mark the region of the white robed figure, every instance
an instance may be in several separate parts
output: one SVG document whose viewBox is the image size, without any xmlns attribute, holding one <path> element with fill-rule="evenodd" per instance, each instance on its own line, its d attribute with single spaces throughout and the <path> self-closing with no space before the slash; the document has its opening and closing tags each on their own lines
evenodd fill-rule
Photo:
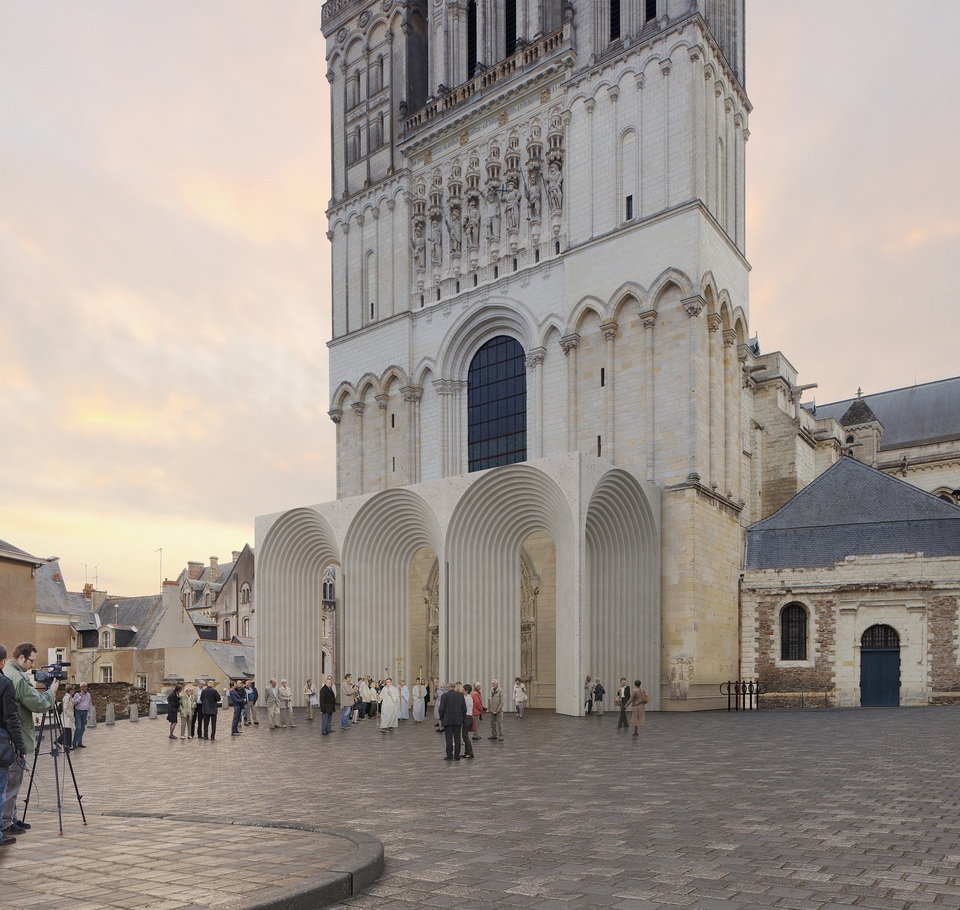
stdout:
<svg viewBox="0 0 960 910">
<path fill-rule="evenodd" d="M 379 723 L 382 732 L 394 729 L 398 726 L 398 721 L 400 705 L 400 693 L 391 678 L 386 678 L 384 686 L 378 696 L 378 701 L 380 702 Z"/>
<path fill-rule="evenodd" d="M 416 722 L 422 722 L 425 718 L 425 708 L 426 688 L 419 679 L 412 689 L 413 703 L 413 720 Z"/>
<path fill-rule="evenodd" d="M 410 691 L 404 680 L 400 680 L 400 688 L 399 690 L 400 700 L 399 719 L 409 720 L 410 716 L 409 707 Z"/>
</svg>

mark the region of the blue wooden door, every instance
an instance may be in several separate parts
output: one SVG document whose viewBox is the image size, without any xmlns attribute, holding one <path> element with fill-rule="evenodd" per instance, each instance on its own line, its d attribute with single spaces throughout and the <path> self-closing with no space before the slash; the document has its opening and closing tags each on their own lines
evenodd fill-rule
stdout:
<svg viewBox="0 0 960 910">
<path fill-rule="evenodd" d="M 861 650 L 861 706 L 899 706 L 900 676 L 900 651 L 896 650 Z"/>
</svg>

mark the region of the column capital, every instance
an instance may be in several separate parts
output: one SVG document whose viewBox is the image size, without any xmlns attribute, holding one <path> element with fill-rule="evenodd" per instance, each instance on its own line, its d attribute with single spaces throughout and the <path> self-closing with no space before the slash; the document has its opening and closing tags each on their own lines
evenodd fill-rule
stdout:
<svg viewBox="0 0 960 910">
<path fill-rule="evenodd" d="M 705 299 L 699 295 L 695 295 L 681 300 L 681 304 L 688 317 L 696 317 L 702 312 L 706 305 Z"/>
<path fill-rule="evenodd" d="M 616 320 L 611 318 L 603 321 L 600 325 L 601 332 L 607 341 L 611 341 L 615 340 L 618 334 L 618 324 Z"/>
<path fill-rule="evenodd" d="M 736 331 L 732 329 L 727 329 L 723 331 L 723 338 L 725 346 L 734 346 L 736 343 Z"/>
<path fill-rule="evenodd" d="M 535 369 L 543 363 L 546 354 L 546 350 L 543 346 L 542 347 L 534 348 L 529 351 L 526 358 L 526 364 L 528 368 Z"/>
<path fill-rule="evenodd" d="M 378 395 L 374 397 L 376 401 L 380 410 L 385 410 L 388 408 L 389 400 L 389 395 Z"/>
<path fill-rule="evenodd" d="M 351 408 L 358 417 L 362 417 L 366 406 L 364 402 L 360 401 L 361 402 L 355 402 L 351 404 Z"/>
<path fill-rule="evenodd" d="M 421 401 L 423 393 L 423 388 L 414 386 L 405 386 L 400 388 L 400 392 L 405 402 L 417 402 Z"/>
<path fill-rule="evenodd" d="M 708 329 L 712 333 L 717 332 L 722 326 L 723 322 L 722 318 L 719 314 L 713 313 L 707 316 Z"/>
<path fill-rule="evenodd" d="M 579 347 L 580 335 L 576 333 L 570 335 L 564 336 L 560 339 L 559 343 L 565 355 L 569 354 L 571 350 L 575 350 Z"/>
<path fill-rule="evenodd" d="M 342 418 L 343 414 L 343 409 L 335 408 L 328 411 L 328 415 L 334 424 L 339 424 Z"/>
<path fill-rule="evenodd" d="M 655 309 L 650 309 L 648 310 L 640 311 L 638 315 L 645 329 L 653 329 L 656 323 L 658 316 L 658 311 Z"/>
</svg>

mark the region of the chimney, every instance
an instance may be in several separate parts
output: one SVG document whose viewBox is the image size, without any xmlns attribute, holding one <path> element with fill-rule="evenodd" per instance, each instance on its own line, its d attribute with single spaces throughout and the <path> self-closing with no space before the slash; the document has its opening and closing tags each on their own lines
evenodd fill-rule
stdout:
<svg viewBox="0 0 960 910">
<path fill-rule="evenodd" d="M 238 561 L 241 555 L 241 551 L 232 551 L 232 560 L 235 564 Z"/>
<path fill-rule="evenodd" d="M 189 561 L 187 565 L 188 567 L 188 578 L 191 580 L 197 580 L 201 577 L 204 567 L 202 562 L 194 561 Z"/>
<path fill-rule="evenodd" d="M 210 556 L 210 580 L 215 581 L 217 577 L 218 573 L 218 557 L 214 556 Z"/>
<path fill-rule="evenodd" d="M 86 601 L 91 601 L 94 588 L 93 584 L 88 582 L 84 585 L 83 592 L 83 596 Z"/>
</svg>

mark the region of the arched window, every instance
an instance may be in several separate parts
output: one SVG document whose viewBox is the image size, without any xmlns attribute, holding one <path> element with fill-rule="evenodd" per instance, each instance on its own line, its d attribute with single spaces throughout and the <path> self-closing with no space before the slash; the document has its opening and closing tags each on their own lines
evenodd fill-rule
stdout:
<svg viewBox="0 0 960 910">
<path fill-rule="evenodd" d="M 614 41 L 621 37 L 621 8 L 620 0 L 610 0 L 610 17 L 609 40 Z"/>
<path fill-rule="evenodd" d="M 505 47 L 505 55 L 509 57 L 515 53 L 517 45 L 517 0 L 505 0 L 504 23 Z"/>
<path fill-rule="evenodd" d="M 497 336 L 481 346 L 471 362 L 468 375 L 468 452 L 470 472 L 524 461 L 526 457 L 526 376 L 524 351 L 519 342 L 508 336 Z"/>
<path fill-rule="evenodd" d="M 466 77 L 468 80 L 474 76 L 478 60 L 477 37 L 478 33 L 477 12 L 477 5 L 476 0 L 469 0 L 467 10 L 467 70 Z"/>
<path fill-rule="evenodd" d="M 223 641 L 230 641 L 232 637 L 231 634 L 231 624 L 229 620 L 225 620 L 223 630 Z"/>
<path fill-rule="evenodd" d="M 107 650 L 111 648 L 111 635 L 109 631 L 103 631 L 101 638 L 101 647 L 103 650 Z"/>
<path fill-rule="evenodd" d="M 243 637 L 250 638 L 250 617 L 244 617 L 243 622 Z"/>
<path fill-rule="evenodd" d="M 789 604 L 783 608 L 780 615 L 781 635 L 781 660 L 807 660 L 807 611 L 801 604 Z"/>
<path fill-rule="evenodd" d="M 649 21 L 656 18 L 656 0 L 645 0 L 645 21 Z"/>
</svg>

